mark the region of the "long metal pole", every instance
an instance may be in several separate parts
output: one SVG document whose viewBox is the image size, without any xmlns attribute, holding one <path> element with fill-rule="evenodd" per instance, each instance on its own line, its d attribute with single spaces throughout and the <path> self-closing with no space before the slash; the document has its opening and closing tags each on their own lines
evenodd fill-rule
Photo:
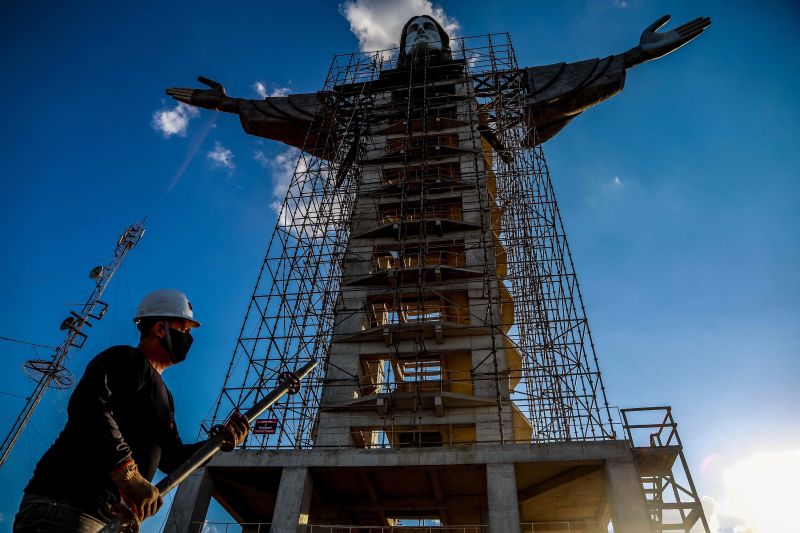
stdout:
<svg viewBox="0 0 800 533">
<path fill-rule="evenodd" d="M 228 436 L 225 432 L 216 432 L 208 439 L 204 445 L 182 464 L 155 485 L 162 496 L 171 491 L 192 473 L 204 464 L 221 450 Z M 299 391 L 300 380 L 307 376 L 317 365 L 316 359 L 311 361 L 293 373 L 284 373 L 281 384 L 273 390 L 243 414 L 249 425 L 260 415 L 287 393 L 293 394 Z M 122 523 L 121 518 L 115 518 L 102 529 L 99 533 L 117 533 L 121 531 Z"/>
<path fill-rule="evenodd" d="M 156 484 L 156 488 L 164 495 L 173 489 L 191 473 L 220 451 L 227 435 L 223 433 L 216 433 L 204 445 L 180 466 Z M 293 392 L 297 392 L 301 380 L 316 367 L 317 361 L 313 360 L 297 370 L 292 377 L 296 379 L 285 379 L 282 383 L 243 414 L 249 426 L 259 416 L 289 391 L 296 388 Z"/>
</svg>

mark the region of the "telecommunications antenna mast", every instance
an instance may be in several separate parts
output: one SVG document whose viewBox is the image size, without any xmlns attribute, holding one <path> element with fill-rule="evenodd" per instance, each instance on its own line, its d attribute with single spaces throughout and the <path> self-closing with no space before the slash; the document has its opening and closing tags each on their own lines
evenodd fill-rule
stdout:
<svg viewBox="0 0 800 533">
<path fill-rule="evenodd" d="M 29 360 L 23 366 L 25 373 L 37 382 L 34 391 L 27 397 L 25 405 L 0 446 L 0 467 L 4 464 L 16 442 L 32 416 L 34 411 L 49 387 L 60 389 L 69 388 L 74 384 L 75 379 L 63 364 L 73 347 L 80 350 L 88 337 L 82 330 L 84 326 L 92 327 L 90 319 L 101 320 L 108 308 L 108 304 L 99 300 L 126 254 L 138 243 L 144 233 L 143 220 L 132 225 L 123 232 L 117 243 L 113 257 L 106 266 L 98 266 L 89 271 L 89 277 L 95 284 L 91 294 L 82 307 L 80 312 L 70 311 L 70 315 L 61 324 L 60 329 L 66 332 L 65 338 L 50 359 Z"/>
</svg>

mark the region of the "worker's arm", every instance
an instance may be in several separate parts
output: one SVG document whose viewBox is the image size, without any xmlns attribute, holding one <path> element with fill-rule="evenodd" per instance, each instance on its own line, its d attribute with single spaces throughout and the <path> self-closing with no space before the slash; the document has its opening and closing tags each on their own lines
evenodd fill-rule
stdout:
<svg viewBox="0 0 800 533">
<path fill-rule="evenodd" d="M 107 350 L 90 362 L 70 402 L 70 419 L 75 420 L 92 458 L 98 462 L 117 486 L 121 495 L 138 519 L 142 520 L 156 512 L 162 503 L 158 490 L 140 475 L 129 446 L 121 432 L 114 414 L 136 393 L 143 381 L 147 362 L 137 356 L 127 347 L 116 347 Z"/>
<path fill-rule="evenodd" d="M 201 441 L 193 444 L 184 444 L 180 436 L 173 414 L 171 425 L 171 430 L 162 444 L 161 451 L 161 455 L 158 467 L 161 471 L 168 473 L 174 470 L 203 445 L 205 441 Z M 174 414 L 174 405 L 172 395 L 168 391 L 169 405 L 170 409 Z"/>
<path fill-rule="evenodd" d="M 131 449 L 122 434 L 115 418 L 115 403 L 122 398 L 132 395 L 141 381 L 141 369 L 137 368 L 136 361 L 120 346 L 105 351 L 90 362 L 74 393 L 69 405 L 70 419 L 75 421 L 86 447 L 91 450 L 91 456 L 108 472 L 131 459 Z"/>
<path fill-rule="evenodd" d="M 183 443 L 173 416 L 171 427 L 172 429 L 166 440 L 162 445 L 161 457 L 159 464 L 159 469 L 166 473 L 173 471 L 196 452 L 206 441 L 202 441 L 188 445 Z M 236 411 L 225 424 L 231 434 L 234 445 L 238 445 L 242 443 L 249 431 L 249 426 L 243 416 Z M 174 411 L 173 399 L 170 393 L 169 395 L 170 409 Z"/>
</svg>

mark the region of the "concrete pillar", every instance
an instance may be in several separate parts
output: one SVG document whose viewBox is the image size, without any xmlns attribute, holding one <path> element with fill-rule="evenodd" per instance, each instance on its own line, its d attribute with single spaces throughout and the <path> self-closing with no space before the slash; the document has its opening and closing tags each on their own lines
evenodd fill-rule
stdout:
<svg viewBox="0 0 800 533">
<path fill-rule="evenodd" d="M 311 496 L 313 489 L 313 484 L 307 467 L 285 467 L 282 472 L 276 502 L 271 531 L 275 533 L 300 533 L 304 531 L 309 518 Z"/>
<path fill-rule="evenodd" d="M 488 503 L 488 517 L 489 533 L 520 533 L 520 522 L 514 464 L 486 464 Z"/>
<path fill-rule="evenodd" d="M 162 532 L 169 533 L 200 533 L 205 520 L 213 489 L 213 483 L 205 467 L 197 470 L 179 485 L 171 508 Z"/>
<path fill-rule="evenodd" d="M 608 504 L 615 533 L 644 533 L 653 531 L 646 508 L 641 480 L 637 469 L 633 461 L 607 460 L 604 467 L 605 487 Z"/>
</svg>

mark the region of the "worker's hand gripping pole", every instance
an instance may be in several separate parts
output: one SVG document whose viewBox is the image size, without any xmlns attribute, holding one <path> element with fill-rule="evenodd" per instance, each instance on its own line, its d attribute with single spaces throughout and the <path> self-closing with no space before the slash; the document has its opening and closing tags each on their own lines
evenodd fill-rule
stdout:
<svg viewBox="0 0 800 533">
<path fill-rule="evenodd" d="M 163 496 L 172 490 L 193 472 L 221 450 L 230 449 L 231 435 L 223 425 L 211 429 L 210 437 L 201 448 L 182 464 L 172 472 L 159 481 L 155 486 Z M 249 425 L 259 416 L 286 394 L 294 394 L 300 391 L 300 381 L 309 374 L 317 365 L 317 360 L 312 360 L 293 373 L 289 372 L 280 373 L 280 385 L 274 389 L 247 411 L 243 415 Z M 119 533 L 122 529 L 123 519 L 118 516 L 101 529 L 99 533 Z"/>
</svg>

